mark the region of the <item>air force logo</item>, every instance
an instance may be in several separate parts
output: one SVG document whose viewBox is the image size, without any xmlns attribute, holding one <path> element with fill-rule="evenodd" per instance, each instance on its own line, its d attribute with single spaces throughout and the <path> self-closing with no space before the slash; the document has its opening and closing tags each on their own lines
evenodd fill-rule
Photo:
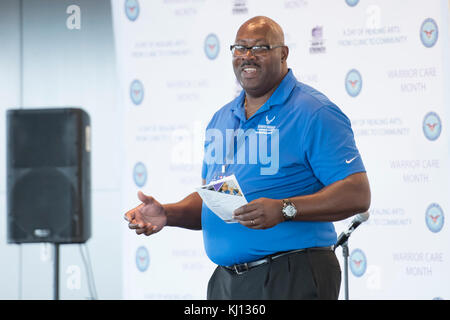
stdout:
<svg viewBox="0 0 450 320">
<path fill-rule="evenodd" d="M 345 78 L 345 87 L 348 94 L 352 97 L 356 97 L 360 92 L 362 88 L 362 79 L 361 74 L 355 69 L 351 69 L 347 74 Z"/>
<path fill-rule="evenodd" d="M 143 85 L 140 80 L 135 80 L 131 83 L 130 88 L 130 97 L 132 101 L 135 105 L 138 105 L 142 103 L 144 96 L 144 90 Z"/>
<path fill-rule="evenodd" d="M 431 203 L 426 210 L 425 218 L 426 224 L 429 230 L 434 233 L 438 233 L 443 228 L 444 222 L 444 214 L 442 209 L 438 204 L 434 203 Z"/>
<path fill-rule="evenodd" d="M 133 171 L 133 175 L 134 181 L 137 186 L 141 188 L 142 187 L 145 185 L 147 178 L 147 171 L 145 165 L 141 162 L 137 162 L 134 167 Z"/>
<path fill-rule="evenodd" d="M 125 3 L 125 13 L 127 17 L 130 21 L 134 21 L 138 18 L 140 9 L 139 6 L 139 4 L 137 0 L 126 0 Z"/>
<path fill-rule="evenodd" d="M 211 60 L 212 60 L 216 59 L 219 53 L 220 49 L 220 45 L 218 37 L 214 34 L 210 33 L 206 38 L 204 42 L 204 51 L 207 57 Z"/>
<path fill-rule="evenodd" d="M 150 264 L 150 258 L 149 253 L 147 248 L 143 246 L 141 246 L 137 248 L 136 253 L 136 265 L 137 269 L 141 272 L 145 272 L 148 268 Z"/>
<path fill-rule="evenodd" d="M 438 28 L 437 24 L 433 19 L 429 18 L 422 23 L 422 24 L 420 28 L 420 38 L 423 45 L 428 48 L 433 47 L 437 41 L 438 37 Z"/>
<path fill-rule="evenodd" d="M 429 113 L 425 115 L 423 122 L 423 130 L 425 137 L 429 140 L 433 141 L 437 139 L 440 135 L 442 127 L 440 118 L 437 114 L 433 112 L 429 112 Z"/>
<path fill-rule="evenodd" d="M 365 273 L 367 266 L 367 260 L 365 255 L 363 251 L 359 249 L 354 249 L 350 255 L 349 260 L 349 265 L 352 272 L 356 277 L 360 277 Z"/>
</svg>

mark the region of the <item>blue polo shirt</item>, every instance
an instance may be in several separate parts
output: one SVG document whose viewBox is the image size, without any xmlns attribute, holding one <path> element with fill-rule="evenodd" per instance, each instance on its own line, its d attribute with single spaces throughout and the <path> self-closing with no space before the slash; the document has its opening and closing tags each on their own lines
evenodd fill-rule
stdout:
<svg viewBox="0 0 450 320">
<path fill-rule="evenodd" d="M 249 119 L 245 119 L 244 102 L 245 94 L 243 90 L 239 96 L 215 113 L 206 130 L 205 153 L 202 176 L 208 182 L 221 177 L 223 168 L 226 176 L 234 174 L 248 202 L 263 197 L 275 199 L 282 199 L 315 193 L 325 187 L 354 173 L 366 171 L 355 143 L 350 121 L 335 104 L 330 101 L 325 95 L 310 87 L 297 81 L 290 69 L 286 76 L 266 103 Z M 237 223 L 225 223 L 203 203 L 202 212 L 202 226 L 205 250 L 209 258 L 218 265 L 230 265 L 252 261 L 276 252 L 302 248 L 333 245 L 336 241 L 336 233 L 332 222 L 314 222 L 286 221 L 266 230 L 254 230 Z M 298 208 L 300 216 L 302 208 Z"/>
</svg>

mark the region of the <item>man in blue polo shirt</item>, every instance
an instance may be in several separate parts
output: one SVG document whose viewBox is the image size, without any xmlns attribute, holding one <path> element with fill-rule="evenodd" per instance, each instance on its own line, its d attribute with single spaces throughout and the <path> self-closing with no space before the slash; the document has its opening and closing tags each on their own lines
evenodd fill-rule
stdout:
<svg viewBox="0 0 450 320">
<path fill-rule="evenodd" d="M 234 174 L 249 204 L 235 210 L 234 217 L 239 223 L 225 223 L 204 204 L 196 192 L 177 203 L 163 205 L 153 198 L 139 192 L 138 197 L 144 203 L 124 214 L 129 226 L 139 234 L 149 235 L 158 232 L 166 225 L 203 230 L 204 244 L 208 257 L 218 265 L 208 284 L 208 299 L 337 299 L 340 287 L 340 268 L 332 248 L 337 239 L 332 221 L 337 221 L 367 210 L 370 204 L 370 189 L 361 156 L 357 150 L 349 120 L 334 103 L 318 91 L 297 81 L 286 63 L 289 51 L 285 45 L 282 29 L 277 23 L 266 17 L 255 17 L 244 23 L 237 32 L 235 43 L 232 47 L 234 73 L 244 89 L 238 97 L 215 113 L 206 130 L 205 155 L 202 176 L 205 183 Z"/>
</svg>

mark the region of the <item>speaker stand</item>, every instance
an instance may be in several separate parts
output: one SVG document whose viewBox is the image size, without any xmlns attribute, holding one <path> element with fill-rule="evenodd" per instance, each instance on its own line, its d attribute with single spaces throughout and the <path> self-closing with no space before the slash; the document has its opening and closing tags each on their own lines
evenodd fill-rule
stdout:
<svg viewBox="0 0 450 320">
<path fill-rule="evenodd" d="M 53 299 L 55 300 L 59 300 L 59 243 L 54 243 L 54 280 L 53 284 L 54 286 L 54 290 Z"/>
</svg>

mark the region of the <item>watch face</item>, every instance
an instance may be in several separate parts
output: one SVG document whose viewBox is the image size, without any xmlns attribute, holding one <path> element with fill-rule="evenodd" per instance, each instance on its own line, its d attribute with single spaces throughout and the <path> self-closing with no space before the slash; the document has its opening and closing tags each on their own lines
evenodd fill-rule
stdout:
<svg viewBox="0 0 450 320">
<path fill-rule="evenodd" d="M 285 215 L 289 217 L 293 217 L 296 213 L 297 210 L 296 210 L 294 206 L 290 205 L 289 205 L 285 207 L 283 211 L 284 211 Z"/>
</svg>

